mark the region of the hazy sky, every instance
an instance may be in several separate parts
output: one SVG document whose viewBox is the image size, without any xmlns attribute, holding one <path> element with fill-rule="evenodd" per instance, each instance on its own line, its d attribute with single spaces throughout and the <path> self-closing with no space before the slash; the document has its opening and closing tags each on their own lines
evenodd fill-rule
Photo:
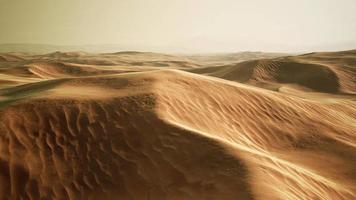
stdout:
<svg viewBox="0 0 356 200">
<path fill-rule="evenodd" d="M 120 44 L 133 50 L 174 51 L 180 52 L 189 51 L 200 51 L 204 52 L 257 50 L 262 51 L 291 51 L 336 50 L 356 48 L 356 0 L 213 0 L 0 0 L 0 43 L 32 43 L 70 45 L 105 44 Z"/>
</svg>

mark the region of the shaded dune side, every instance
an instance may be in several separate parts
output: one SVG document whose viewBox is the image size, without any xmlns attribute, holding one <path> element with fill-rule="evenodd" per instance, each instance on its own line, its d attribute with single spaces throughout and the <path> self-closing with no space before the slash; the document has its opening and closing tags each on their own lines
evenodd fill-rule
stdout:
<svg viewBox="0 0 356 200">
<path fill-rule="evenodd" d="M 337 93 L 340 89 L 339 79 L 335 73 L 330 69 L 320 65 L 305 63 L 300 63 L 292 61 L 262 60 L 257 60 L 255 61 L 249 61 L 227 66 L 220 66 L 209 69 L 191 70 L 190 71 L 195 73 L 208 75 L 243 83 L 247 83 L 258 86 L 264 86 L 270 84 L 275 84 L 277 88 L 284 84 L 293 84 L 321 92 Z"/>
<path fill-rule="evenodd" d="M 163 119 L 174 125 L 199 132 L 203 135 L 223 141 L 246 153 L 243 157 L 246 162 L 250 164 L 252 189 L 257 199 L 327 199 L 331 200 L 340 199 L 346 199 L 350 200 L 356 198 L 356 134 L 356 104 L 351 101 L 336 102 L 331 104 L 308 101 L 297 98 L 290 98 L 277 93 L 211 78 L 179 72 L 171 74 L 167 73 L 165 78 L 158 87 L 158 106 L 157 111 Z"/>
<path fill-rule="evenodd" d="M 43 96 L 18 102 L 3 109 L 0 114 L 0 199 L 8 199 L 143 199 L 193 199 L 253 199 L 247 180 L 247 169 L 239 157 L 229 153 L 221 143 L 184 129 L 170 125 L 158 118 L 154 110 L 156 106 L 156 96 L 149 89 L 147 92 L 129 96 L 104 99 L 96 99 L 95 96 L 86 99 L 64 98 L 48 99 Z M 129 86 L 142 88 L 142 84 L 148 84 L 147 79 L 153 79 L 145 76 L 134 82 L 118 80 L 119 85 L 112 83 L 106 86 L 118 89 Z M 69 80 L 61 84 L 76 85 L 83 85 L 95 83 L 104 84 L 107 80 L 93 79 Z"/>
<path fill-rule="evenodd" d="M 287 61 L 279 61 L 261 60 L 255 67 L 250 79 L 253 81 L 262 82 L 289 83 L 296 84 L 316 91 L 323 92 L 336 93 L 341 90 L 339 82 L 339 78 L 334 71 L 324 66 L 315 64 L 303 63 Z"/>
<path fill-rule="evenodd" d="M 239 82 L 245 82 L 251 79 L 252 74 L 254 69 L 258 62 L 257 60 L 255 61 L 246 61 L 236 64 L 221 66 L 204 67 L 200 68 L 188 69 L 186 71 L 194 73 L 207 75 L 222 78 L 228 80 Z"/>
<path fill-rule="evenodd" d="M 270 88 L 274 85 L 277 89 L 284 84 L 293 84 L 296 86 L 300 86 L 306 90 L 312 90 L 317 92 L 336 93 L 356 93 L 356 68 L 353 66 L 356 62 L 356 56 L 354 54 L 346 58 L 329 57 L 303 56 L 292 56 L 274 59 L 265 59 L 249 61 L 224 66 L 220 66 L 192 69 L 186 70 L 195 73 L 213 76 L 238 82 L 246 83 L 262 87 Z"/>
<path fill-rule="evenodd" d="M 327 66 L 334 71 L 339 78 L 340 86 L 345 90 L 351 92 L 349 93 L 355 92 L 356 80 L 356 53 L 355 49 L 350 51 L 333 52 L 319 53 L 313 53 L 311 54 L 298 56 L 297 58 L 303 62 L 310 62 Z"/>
</svg>

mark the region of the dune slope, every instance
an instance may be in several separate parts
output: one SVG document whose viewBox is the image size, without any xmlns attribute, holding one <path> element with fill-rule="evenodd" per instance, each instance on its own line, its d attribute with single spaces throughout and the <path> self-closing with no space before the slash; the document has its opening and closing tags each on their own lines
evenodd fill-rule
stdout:
<svg viewBox="0 0 356 200">
<path fill-rule="evenodd" d="M 252 85 L 268 89 L 277 90 L 284 87 L 292 87 L 299 90 L 306 91 L 310 91 L 339 94 L 356 94 L 356 55 L 355 51 L 344 51 L 346 52 L 320 53 L 314 53 L 297 56 L 290 56 L 267 59 L 258 59 L 241 62 L 233 64 L 224 65 L 193 69 L 186 70 L 195 73 L 208 75 Z"/>
<path fill-rule="evenodd" d="M 193 73 L 182 71 L 180 67 L 164 69 L 156 66 L 118 66 L 102 67 L 91 64 L 53 60 L 39 60 L 33 57 L 13 65 L 7 64 L 0 76 L 15 81 L 19 79 L 27 82 L 6 83 L 0 90 L 0 199 L 78 199 L 197 200 L 275 200 L 296 199 L 351 200 L 356 198 L 356 102 L 353 98 L 354 87 L 350 73 L 353 69 L 353 53 L 343 51 L 342 55 L 348 67 L 342 68 L 337 53 L 331 55 L 322 53 L 268 60 L 247 61 L 234 65 L 203 67 L 192 66 Z M 297 96 L 283 91 L 284 87 L 294 87 L 300 92 Z M 28 71 L 16 75 L 12 69 L 20 67 Z M 307 94 L 318 91 L 318 98 L 310 98 Z M 235 75 L 241 77 L 235 81 L 228 81 Z M 271 90 L 272 85 L 278 85 L 279 90 Z M 124 52 L 133 57 L 137 52 Z M 84 56 L 72 53 L 66 56 Z M 328 66 L 332 73 L 322 66 Z M 147 57 L 153 59 L 154 54 Z M 161 57 L 172 59 L 165 55 Z M 347 73 L 340 73 L 346 69 Z"/>
</svg>

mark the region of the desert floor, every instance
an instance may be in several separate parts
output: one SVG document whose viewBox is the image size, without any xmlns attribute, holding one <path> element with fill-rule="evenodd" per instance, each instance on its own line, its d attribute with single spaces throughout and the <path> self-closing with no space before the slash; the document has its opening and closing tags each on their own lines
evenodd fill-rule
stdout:
<svg viewBox="0 0 356 200">
<path fill-rule="evenodd" d="M 352 200 L 356 199 L 356 50 L 351 51 L 315 53 L 300 55 L 271 54 L 254 52 L 231 54 L 191 55 L 173 55 L 139 52 L 125 52 L 98 54 L 79 52 L 58 52 L 41 55 L 21 53 L 0 53 L 0 199 L 99 199 L 140 200 L 307 200 Z"/>
</svg>

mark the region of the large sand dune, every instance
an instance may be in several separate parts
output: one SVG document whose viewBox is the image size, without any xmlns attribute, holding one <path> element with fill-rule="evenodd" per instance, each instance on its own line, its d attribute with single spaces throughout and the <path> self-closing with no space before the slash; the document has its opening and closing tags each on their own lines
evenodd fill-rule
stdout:
<svg viewBox="0 0 356 200">
<path fill-rule="evenodd" d="M 257 59 L 225 65 L 212 66 L 189 69 L 187 70 L 191 72 L 213 76 L 225 79 L 253 85 L 269 89 L 273 88 L 277 90 L 283 87 L 294 87 L 299 89 L 310 90 L 318 92 L 335 93 L 356 93 L 356 55 L 355 51 L 345 51 L 347 52 L 327 53 L 314 53 L 297 56 L 290 56 L 267 59 Z"/>
<path fill-rule="evenodd" d="M 13 54 L 0 54 L 0 199 L 90 199 L 175 200 L 306 200 L 311 199 L 334 200 L 352 200 L 356 198 L 356 51 L 316 53 L 302 55 L 256 59 L 255 55 L 233 64 L 229 59 L 225 65 L 217 64 L 216 57 L 202 61 L 195 58 L 136 52 L 122 52 L 110 54 L 89 54 L 81 52 L 56 53 L 41 55 Z"/>
</svg>

